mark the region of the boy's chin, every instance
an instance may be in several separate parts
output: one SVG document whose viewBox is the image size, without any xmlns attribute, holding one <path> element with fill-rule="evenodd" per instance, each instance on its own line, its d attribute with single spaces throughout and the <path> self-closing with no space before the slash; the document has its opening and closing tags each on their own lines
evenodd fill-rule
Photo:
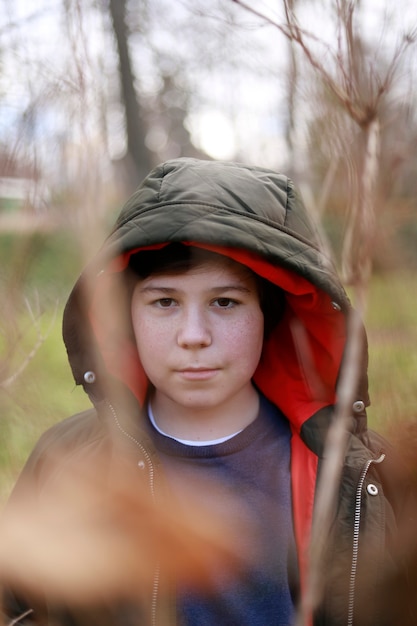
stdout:
<svg viewBox="0 0 417 626">
<path fill-rule="evenodd" d="M 195 390 L 194 392 L 181 394 L 175 393 L 162 399 L 156 398 L 156 408 L 158 405 L 162 408 L 180 414 L 186 412 L 192 411 L 196 413 L 204 413 L 216 415 L 218 413 L 222 413 L 228 404 L 229 398 L 220 396 L 216 397 L 212 390 Z"/>
</svg>

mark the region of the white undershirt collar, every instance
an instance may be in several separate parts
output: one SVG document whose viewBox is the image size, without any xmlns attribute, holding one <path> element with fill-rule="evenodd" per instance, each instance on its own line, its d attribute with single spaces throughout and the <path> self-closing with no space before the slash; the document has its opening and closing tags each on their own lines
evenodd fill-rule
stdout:
<svg viewBox="0 0 417 626">
<path fill-rule="evenodd" d="M 205 446 L 214 445 L 222 443 L 231 439 L 241 432 L 242 429 L 230 435 L 225 436 L 217 439 L 205 441 L 198 441 L 182 439 L 173 436 L 168 434 L 159 428 L 159 426 L 157 425 L 152 409 L 150 401 L 148 404 L 148 415 L 151 422 L 155 429 L 162 435 L 169 438 L 174 440 L 182 444 L 189 446 Z"/>
</svg>

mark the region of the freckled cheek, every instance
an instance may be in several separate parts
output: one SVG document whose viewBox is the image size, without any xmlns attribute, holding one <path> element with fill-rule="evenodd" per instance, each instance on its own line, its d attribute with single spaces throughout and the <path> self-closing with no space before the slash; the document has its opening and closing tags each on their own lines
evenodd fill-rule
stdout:
<svg viewBox="0 0 417 626">
<path fill-rule="evenodd" d="M 263 315 L 248 315 L 230 328 L 228 330 L 226 338 L 227 344 L 230 351 L 229 354 L 245 359 L 245 358 L 256 359 L 262 350 L 263 342 Z"/>
<path fill-rule="evenodd" d="M 148 356 L 157 355 L 166 350 L 169 344 L 169 337 L 170 333 L 163 327 L 159 324 L 152 323 L 145 320 L 142 320 L 133 324 L 137 348 L 140 356 Z"/>
</svg>

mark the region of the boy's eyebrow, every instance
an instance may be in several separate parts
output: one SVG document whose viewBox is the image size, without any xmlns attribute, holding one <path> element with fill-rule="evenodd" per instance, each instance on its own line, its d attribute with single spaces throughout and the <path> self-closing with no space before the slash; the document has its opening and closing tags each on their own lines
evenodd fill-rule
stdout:
<svg viewBox="0 0 417 626">
<path fill-rule="evenodd" d="M 220 293 L 226 291 L 238 291 L 244 293 L 251 293 L 252 290 L 242 285 L 238 284 L 227 284 L 214 287 L 207 290 L 212 293 Z M 150 284 L 150 285 L 141 286 L 139 289 L 140 293 L 152 292 L 156 291 L 166 293 L 179 293 L 183 291 L 182 289 L 175 287 L 170 287 L 155 285 Z"/>
</svg>

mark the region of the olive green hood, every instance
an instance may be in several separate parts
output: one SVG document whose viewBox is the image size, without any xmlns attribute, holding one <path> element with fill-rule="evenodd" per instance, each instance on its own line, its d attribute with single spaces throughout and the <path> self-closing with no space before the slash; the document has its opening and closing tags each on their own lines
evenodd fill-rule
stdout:
<svg viewBox="0 0 417 626">
<path fill-rule="evenodd" d="M 154 169 L 124 206 L 110 235 L 94 260 L 80 277 L 68 301 L 64 316 L 64 338 L 76 383 L 83 385 L 94 402 L 106 394 L 106 380 L 115 379 L 127 385 L 141 404 L 146 393 L 147 381 L 140 364 L 130 334 L 123 331 L 127 324 L 124 316 L 113 318 L 110 312 L 119 298 L 115 279 L 121 276 L 131 254 L 144 248 L 158 247 L 169 242 L 182 242 L 224 254 L 250 267 L 257 273 L 283 288 L 286 293 L 286 312 L 267 341 L 254 381 L 263 393 L 279 406 L 298 433 L 314 415 L 327 415 L 337 400 L 337 382 L 346 346 L 347 322 L 351 306 L 331 261 L 324 253 L 318 233 L 291 181 L 285 176 L 262 168 L 227 162 L 203 161 L 183 158 L 169 161 Z M 366 353 L 361 368 L 357 399 L 368 405 Z M 365 421 L 363 412 L 356 419 Z"/>
</svg>

